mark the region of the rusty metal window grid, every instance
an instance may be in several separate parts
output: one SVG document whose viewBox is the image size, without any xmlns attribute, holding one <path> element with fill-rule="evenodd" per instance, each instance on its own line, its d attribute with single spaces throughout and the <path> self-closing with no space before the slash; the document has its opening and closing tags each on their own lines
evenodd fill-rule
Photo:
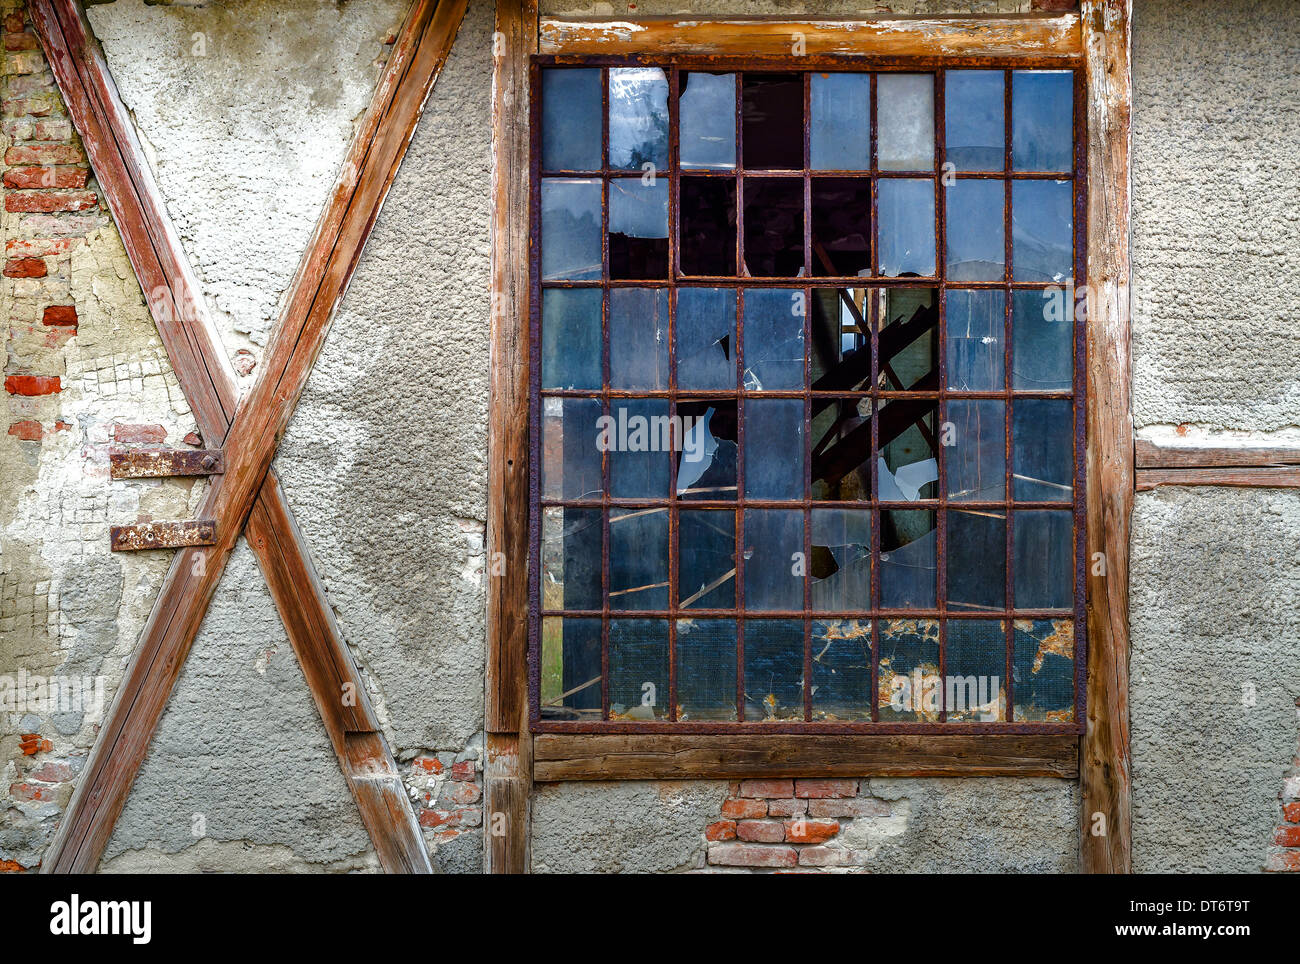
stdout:
<svg viewBox="0 0 1300 964">
<path fill-rule="evenodd" d="M 529 689 L 531 730 L 541 733 L 690 733 L 1063 734 L 1084 732 L 1086 657 L 1086 321 L 1081 310 L 1073 313 L 1071 390 L 1037 391 L 1013 388 L 1013 291 L 1060 289 L 1061 283 L 1013 281 L 1012 192 L 1018 180 L 1071 181 L 1072 273 L 1066 292 L 1086 278 L 1086 92 L 1081 65 L 1054 60 L 978 58 L 773 58 L 533 56 L 530 73 L 530 390 Z M 616 399 L 666 399 L 675 426 L 678 400 L 735 400 L 737 407 L 736 499 L 678 499 L 675 483 L 666 498 L 617 498 L 610 495 L 610 453 L 602 453 L 602 491 L 599 500 L 544 499 L 541 490 L 541 409 L 544 398 L 599 398 L 605 416 Z M 634 169 L 611 167 L 609 159 L 609 69 L 640 66 L 662 68 L 668 79 L 669 164 L 655 174 L 668 180 L 668 273 L 660 279 L 610 279 L 609 191 L 611 179 L 637 177 Z M 812 299 L 817 289 L 876 290 L 929 289 L 938 297 L 937 390 L 881 389 L 877 320 L 870 323 L 871 388 L 857 391 L 812 390 Z M 1005 718 L 995 722 L 949 722 L 945 685 L 937 723 L 880 721 L 880 621 L 925 620 L 938 622 L 939 679 L 945 680 L 949 621 L 1001 619 L 1005 633 Z M 745 510 L 780 509 L 802 511 L 804 560 L 810 558 L 812 509 L 862 509 L 870 512 L 870 608 L 835 612 L 811 608 L 812 574 L 803 575 L 803 609 L 747 611 L 744 606 Z M 935 400 L 937 426 L 946 424 L 948 400 L 990 400 L 1004 402 L 1005 487 L 1003 500 L 949 502 L 944 448 L 936 450 L 939 474 L 935 499 L 883 502 L 879 497 L 879 403 L 891 399 Z M 601 186 L 601 277 L 597 280 L 541 280 L 541 182 L 543 177 L 599 178 Z M 543 169 L 541 162 L 541 70 L 554 66 L 601 68 L 601 167 L 587 169 Z M 746 390 L 743 333 L 745 288 L 803 289 L 804 301 L 804 390 Z M 601 516 L 601 610 L 544 609 L 541 600 L 541 516 L 551 507 L 599 509 Z M 541 389 L 541 302 L 544 289 L 601 290 L 602 389 Z M 1072 169 L 1068 171 L 1017 171 L 1012 161 L 1013 73 L 1027 70 L 1067 71 L 1073 75 Z M 1073 719 L 1068 722 L 1015 722 L 1014 622 L 1027 619 L 1073 620 Z M 600 719 L 549 720 L 541 714 L 541 632 L 543 618 L 601 619 Z M 870 401 L 870 502 L 812 499 L 811 405 L 818 397 Z M 948 69 L 996 70 L 1003 75 L 1005 157 L 998 171 L 945 171 L 945 74 Z M 1072 401 L 1072 498 L 1060 502 L 1016 500 L 1013 494 L 1014 401 L 1035 398 Z M 677 291 L 688 288 L 731 288 L 735 293 L 736 389 L 678 389 L 676 349 Z M 804 276 L 754 278 L 744 273 L 744 181 L 755 175 L 803 180 Z M 812 622 L 843 619 L 871 622 L 870 721 L 819 722 L 812 718 Z M 1006 520 L 1005 609 L 993 612 L 948 609 L 947 600 L 946 518 L 949 510 L 1002 510 Z M 668 608 L 620 610 L 609 605 L 610 509 L 668 508 Z M 753 499 L 745 497 L 745 400 L 782 398 L 803 400 L 804 491 L 802 500 Z M 668 290 L 668 389 L 614 390 L 610 384 L 609 291 L 619 288 Z M 667 720 L 610 720 L 610 617 L 667 621 L 669 702 Z M 678 619 L 732 619 L 736 629 L 736 720 L 678 720 Z M 754 720 L 746 717 L 744 624 L 756 620 L 803 620 L 803 721 Z M 1003 181 L 1004 277 L 999 281 L 950 281 L 946 276 L 946 179 Z M 746 72 L 800 74 L 803 79 L 803 168 L 746 170 L 743 160 L 742 77 Z M 856 177 L 870 180 L 870 276 L 812 276 L 811 182 L 820 177 Z M 810 77 L 830 71 L 870 75 L 870 169 L 824 169 L 810 167 Z M 1072 512 L 1073 608 L 1034 611 L 1015 607 L 1015 510 Z M 950 390 L 947 375 L 947 296 L 950 290 L 994 290 L 1004 293 L 1003 389 L 986 391 Z M 736 601 L 733 609 L 680 609 L 678 528 L 681 509 L 734 511 Z M 683 169 L 678 157 L 680 76 L 694 72 L 736 74 L 735 163 L 731 170 Z M 935 275 L 886 277 L 879 272 L 879 181 L 891 179 L 931 179 L 935 197 Z M 682 177 L 730 180 L 735 184 L 736 275 L 684 275 L 679 268 L 679 208 Z M 934 167 L 917 171 L 879 168 L 877 78 L 888 71 L 932 75 Z M 893 510 L 935 513 L 935 609 L 881 607 L 881 512 Z"/>
</svg>

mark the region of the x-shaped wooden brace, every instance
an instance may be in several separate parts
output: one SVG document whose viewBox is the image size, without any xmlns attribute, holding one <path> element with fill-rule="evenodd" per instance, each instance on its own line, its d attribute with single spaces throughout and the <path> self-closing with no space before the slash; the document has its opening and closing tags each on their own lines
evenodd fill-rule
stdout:
<svg viewBox="0 0 1300 964">
<path fill-rule="evenodd" d="M 216 520 L 216 544 L 178 551 L 42 867 L 43 872 L 95 871 L 239 533 L 252 545 L 381 863 L 388 872 L 431 872 L 431 865 L 399 773 L 270 464 L 410 140 L 466 11 L 467 0 L 414 0 L 294 281 L 253 387 L 242 399 L 195 280 L 100 51 L 89 29 L 80 0 L 30 0 L 31 17 L 150 306 L 166 351 L 207 446 L 224 449 L 225 473 L 213 476 L 198 515 Z"/>
</svg>

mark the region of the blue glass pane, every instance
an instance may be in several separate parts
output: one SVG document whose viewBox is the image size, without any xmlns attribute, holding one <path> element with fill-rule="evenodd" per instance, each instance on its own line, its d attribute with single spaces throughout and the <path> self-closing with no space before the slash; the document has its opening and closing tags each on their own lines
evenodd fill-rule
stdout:
<svg viewBox="0 0 1300 964">
<path fill-rule="evenodd" d="M 1073 366 L 1073 294 L 1069 288 L 1016 291 L 1013 296 L 1013 388 L 1018 390 L 1041 391 L 1068 391 L 1072 388 Z"/>
<path fill-rule="evenodd" d="M 547 68 L 542 71 L 542 168 L 548 170 L 599 170 L 601 166 L 601 72 L 599 68 Z"/>
<path fill-rule="evenodd" d="M 1046 511 L 1018 511 L 1014 513 L 1014 601 L 1017 609 L 1070 609 L 1074 605 L 1073 513 L 1063 510 Z"/>
<path fill-rule="evenodd" d="M 1001 281 L 1005 276 L 1004 182 L 995 180 L 961 178 L 956 180 L 947 188 L 946 269 L 950 281 Z"/>
<path fill-rule="evenodd" d="M 736 154 L 736 89 L 735 74 L 714 74 L 694 72 L 681 72 L 680 79 L 679 107 L 680 113 L 679 151 L 682 168 L 734 169 Z"/>
<path fill-rule="evenodd" d="M 945 142 L 946 160 L 960 171 L 1002 171 L 1005 165 L 1004 76 L 1003 71 L 985 70 L 956 70 L 945 73 Z"/>
<path fill-rule="evenodd" d="M 803 720 L 803 705 L 804 634 L 802 621 L 786 620 L 747 620 L 744 625 L 745 720 Z"/>
<path fill-rule="evenodd" d="M 550 397 L 541 400 L 542 433 L 541 478 L 542 497 L 546 499 L 599 499 L 602 491 L 601 402 L 597 399 Z"/>
<path fill-rule="evenodd" d="M 802 499 L 804 494 L 804 402 L 798 399 L 751 399 L 744 404 L 745 448 L 744 457 L 746 497 L 750 499 Z"/>
<path fill-rule="evenodd" d="M 946 296 L 947 376 L 949 389 L 960 391 L 995 391 L 1004 389 L 1005 345 L 1005 292 L 990 289 L 974 290 L 950 290 Z"/>
<path fill-rule="evenodd" d="M 610 340 L 610 383 L 612 388 L 624 390 L 667 390 L 669 383 L 669 291 L 664 288 L 615 288 L 610 290 L 609 334 Z M 557 290 L 548 288 L 547 296 Z"/>
<path fill-rule="evenodd" d="M 832 72 L 812 74 L 811 81 L 810 161 L 812 169 L 835 170 L 868 170 L 870 166 L 870 74 Z"/>
<path fill-rule="evenodd" d="M 602 188 L 599 180 L 544 178 L 541 185 L 541 271 L 543 280 L 598 280 L 601 276 L 601 218 Z"/>
<path fill-rule="evenodd" d="M 1018 180 L 1013 183 L 1012 196 L 1013 276 L 1014 281 L 1064 283 L 1073 276 L 1073 244 L 1072 181 Z"/>
<path fill-rule="evenodd" d="M 1005 720 L 1005 696 L 1007 647 L 1005 622 L 998 620 L 966 619 L 947 621 L 945 656 L 945 698 L 946 720 L 953 722 L 995 722 Z"/>
<path fill-rule="evenodd" d="M 1014 71 L 1012 77 L 1012 153 L 1013 169 L 1021 171 L 1070 172 L 1073 168 L 1073 74 L 1068 71 Z"/>
<path fill-rule="evenodd" d="M 934 181 L 927 179 L 886 178 L 878 181 L 879 270 L 881 275 L 889 277 L 908 276 L 932 276 L 935 272 L 935 213 Z"/>
<path fill-rule="evenodd" d="M 677 688 L 678 720 L 736 720 L 737 648 L 737 628 L 735 620 L 719 619 L 680 619 L 677 624 Z"/>
<path fill-rule="evenodd" d="M 612 279 L 664 279 L 668 273 L 668 178 L 654 178 L 648 182 L 641 178 L 616 178 L 609 182 L 609 272 Z"/>
<path fill-rule="evenodd" d="M 882 73 L 877 78 L 878 139 L 877 143 L 878 165 L 881 170 L 898 170 L 917 171 L 934 169 L 934 105 L 933 76 L 928 74 Z"/>
<path fill-rule="evenodd" d="M 804 318 L 806 311 L 806 295 L 801 289 L 746 289 L 744 295 L 744 387 L 752 391 L 801 389 L 804 384 Z"/>
<path fill-rule="evenodd" d="M 1073 499 L 1073 413 L 1071 400 L 1037 399 L 1020 398 L 1013 403 L 1013 498 L 1018 501 L 1048 501 L 1065 502 Z"/>
<path fill-rule="evenodd" d="M 597 289 L 557 289 L 544 290 L 542 306 L 542 388 L 547 389 L 570 389 L 599 390 L 602 382 L 601 290 Z"/>
<path fill-rule="evenodd" d="M 611 619 L 609 625 L 609 695 L 611 720 L 642 721 L 668 718 L 670 704 L 668 621 L 655 619 Z"/>
<path fill-rule="evenodd" d="M 668 166 L 668 82 L 661 68 L 633 67 L 629 68 L 610 68 L 609 73 L 609 163 L 612 168 L 645 171 L 648 164 L 660 170 Z"/>
<path fill-rule="evenodd" d="M 677 293 L 677 311 L 675 327 L 677 380 L 679 389 L 690 390 L 735 389 L 737 376 L 735 331 L 737 298 L 736 289 L 693 288 L 678 288 Z"/>
<path fill-rule="evenodd" d="M 812 621 L 812 716 L 815 721 L 866 721 L 871 719 L 872 631 L 871 620 L 840 620 Z"/>
<path fill-rule="evenodd" d="M 803 609 L 805 563 L 803 539 L 803 512 L 797 510 L 750 509 L 744 512 L 744 590 L 745 606 L 749 611 Z"/>
</svg>

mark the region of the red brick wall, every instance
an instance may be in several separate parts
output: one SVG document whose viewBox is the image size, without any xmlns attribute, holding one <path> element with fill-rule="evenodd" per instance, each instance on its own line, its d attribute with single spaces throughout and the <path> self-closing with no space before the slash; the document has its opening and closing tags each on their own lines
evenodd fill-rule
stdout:
<svg viewBox="0 0 1300 964">
<path fill-rule="evenodd" d="M 1284 777 L 1281 795 L 1282 803 L 1280 822 L 1274 833 L 1266 859 L 1265 867 L 1266 871 L 1300 873 L 1300 742 L 1298 742 L 1296 754 L 1292 761 L 1292 767 Z M 1300 700 L 1297 700 L 1297 717 L 1300 718 Z"/>
</svg>

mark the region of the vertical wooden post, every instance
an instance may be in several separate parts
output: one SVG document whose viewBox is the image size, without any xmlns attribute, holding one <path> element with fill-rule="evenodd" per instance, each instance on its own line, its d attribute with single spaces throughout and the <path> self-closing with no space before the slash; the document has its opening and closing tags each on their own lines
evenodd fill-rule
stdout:
<svg viewBox="0 0 1300 964">
<path fill-rule="evenodd" d="M 1131 872 L 1131 775 L 1128 700 L 1129 678 L 1128 593 L 1130 520 L 1134 495 L 1134 459 L 1131 406 L 1129 214 L 1130 210 L 1131 0 L 1085 0 L 1081 7 L 1087 78 L 1088 163 L 1087 276 L 1088 422 L 1087 464 L 1088 572 L 1088 702 L 1087 725 L 1081 748 L 1081 870 L 1096 873 Z"/>
<path fill-rule="evenodd" d="M 487 550 L 487 622 L 485 816 L 486 863 L 489 873 L 525 873 L 528 868 L 528 804 L 532 781 L 531 740 L 528 731 L 527 668 L 529 504 L 528 388 L 529 384 L 529 109 L 529 56 L 537 50 L 538 17 L 536 0 L 497 0 L 493 40 L 492 133 L 493 220 L 492 236 L 491 399 L 490 403 Z"/>
</svg>

